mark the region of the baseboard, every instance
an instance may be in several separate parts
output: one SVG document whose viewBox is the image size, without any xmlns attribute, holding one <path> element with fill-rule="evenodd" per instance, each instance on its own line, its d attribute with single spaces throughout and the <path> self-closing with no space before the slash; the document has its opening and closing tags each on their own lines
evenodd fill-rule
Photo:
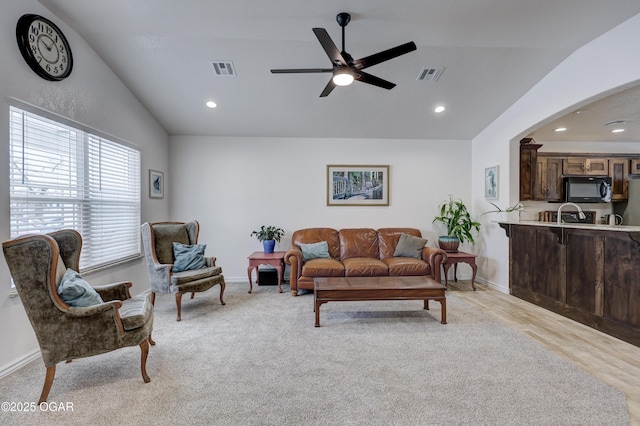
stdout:
<svg viewBox="0 0 640 426">
<path fill-rule="evenodd" d="M 477 283 L 481 283 L 484 285 L 502 293 L 506 294 L 510 294 L 509 289 L 502 286 L 500 286 L 495 283 L 489 281 L 482 278 L 476 277 L 476 281 Z"/>
<path fill-rule="evenodd" d="M 41 357 L 41 353 L 40 349 L 35 349 L 29 353 L 13 362 L 0 367 L 0 379 L 1 379 L 18 370 L 26 365 L 31 362 Z"/>
</svg>

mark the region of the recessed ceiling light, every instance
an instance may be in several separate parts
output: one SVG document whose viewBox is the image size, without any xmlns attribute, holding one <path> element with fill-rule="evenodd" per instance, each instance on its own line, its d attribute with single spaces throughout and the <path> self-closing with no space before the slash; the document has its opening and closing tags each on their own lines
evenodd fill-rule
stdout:
<svg viewBox="0 0 640 426">
<path fill-rule="evenodd" d="M 441 106 L 437 106 L 434 110 L 436 113 L 440 113 L 444 112 L 446 108 L 445 107 L 440 105 Z"/>
<path fill-rule="evenodd" d="M 208 101 L 207 103 L 206 101 L 206 106 L 210 108 L 216 108 L 217 106 L 217 104 L 216 103 L 212 101 Z"/>
<path fill-rule="evenodd" d="M 614 129 L 610 131 L 613 133 L 618 133 L 623 132 L 626 130 L 624 129 L 618 128 L 620 129 Z"/>
<path fill-rule="evenodd" d="M 567 131 L 567 128 L 565 127 L 559 127 L 553 130 L 556 132 L 563 132 Z"/>
</svg>

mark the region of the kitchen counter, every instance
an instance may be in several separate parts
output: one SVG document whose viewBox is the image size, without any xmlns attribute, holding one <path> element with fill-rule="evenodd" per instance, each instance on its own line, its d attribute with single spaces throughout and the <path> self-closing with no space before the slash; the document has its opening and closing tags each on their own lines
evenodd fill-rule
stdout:
<svg viewBox="0 0 640 426">
<path fill-rule="evenodd" d="M 601 224 L 577 223 L 567 223 L 557 224 L 557 222 L 524 221 L 495 221 L 495 223 L 504 224 L 524 225 L 544 227 L 559 228 L 582 229 L 600 231 L 635 232 L 640 232 L 640 226 L 615 225 Z"/>
<path fill-rule="evenodd" d="M 525 300 L 640 347 L 640 282 L 637 278 L 640 274 L 640 226 L 570 223 L 559 224 L 551 222 L 527 221 L 497 221 L 509 238 L 509 284 L 510 294 Z"/>
</svg>

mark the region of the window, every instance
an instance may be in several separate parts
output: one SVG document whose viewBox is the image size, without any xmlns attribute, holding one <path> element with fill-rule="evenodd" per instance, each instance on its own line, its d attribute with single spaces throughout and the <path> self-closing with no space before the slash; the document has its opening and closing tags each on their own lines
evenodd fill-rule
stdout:
<svg viewBox="0 0 640 426">
<path fill-rule="evenodd" d="M 109 140 L 82 129 L 76 123 L 61 123 L 59 117 L 54 120 L 11 106 L 10 111 L 10 220 L 11 238 L 30 233 L 44 233 L 67 228 L 75 229 L 82 235 L 83 241 L 80 263 L 81 270 L 95 269 L 139 256 L 141 251 L 139 231 L 140 217 L 140 151 L 125 145 Z"/>
</svg>

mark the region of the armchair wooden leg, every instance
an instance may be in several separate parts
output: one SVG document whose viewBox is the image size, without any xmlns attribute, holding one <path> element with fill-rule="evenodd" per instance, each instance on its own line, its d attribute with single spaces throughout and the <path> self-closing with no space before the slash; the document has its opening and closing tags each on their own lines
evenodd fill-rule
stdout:
<svg viewBox="0 0 640 426">
<path fill-rule="evenodd" d="M 148 338 L 149 344 L 153 346 L 156 345 L 156 342 L 152 339 L 151 334 L 151 332 Z"/>
<path fill-rule="evenodd" d="M 140 343 L 141 353 L 141 371 L 143 379 L 145 383 L 149 383 L 150 382 L 150 378 L 147 373 L 146 368 L 146 363 L 149 350 L 149 343 L 148 339 L 144 339 L 142 343 Z"/>
<path fill-rule="evenodd" d="M 155 296 L 156 296 L 155 292 L 151 292 L 151 302 L 153 307 L 155 304 Z"/>
<path fill-rule="evenodd" d="M 176 303 L 177 307 L 177 321 L 181 321 L 181 305 L 182 293 L 179 292 L 175 294 Z"/>
<path fill-rule="evenodd" d="M 39 401 L 38 400 L 38 405 L 47 400 L 54 378 L 56 369 L 56 365 L 52 365 L 54 366 L 47 367 L 45 380 Z"/>
<path fill-rule="evenodd" d="M 224 281 L 222 281 L 220 285 L 221 285 L 220 294 L 220 301 L 222 305 L 225 305 L 225 303 L 223 299 L 223 295 L 225 290 L 226 285 Z"/>
<path fill-rule="evenodd" d="M 192 292 L 191 295 L 191 299 L 193 299 L 195 295 L 195 292 Z"/>
</svg>

